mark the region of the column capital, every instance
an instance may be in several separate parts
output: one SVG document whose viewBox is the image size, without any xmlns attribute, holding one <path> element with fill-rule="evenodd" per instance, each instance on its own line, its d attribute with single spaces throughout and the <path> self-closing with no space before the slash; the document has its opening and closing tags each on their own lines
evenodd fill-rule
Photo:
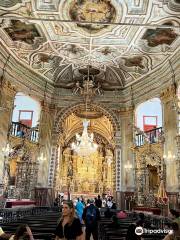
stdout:
<svg viewBox="0 0 180 240">
<path fill-rule="evenodd" d="M 12 86 L 12 84 L 8 81 L 7 81 L 2 78 L 1 77 L 0 89 L 4 91 L 6 93 L 11 96 L 14 95 L 15 97 L 16 91 L 16 90 L 14 86 Z"/>
<path fill-rule="evenodd" d="M 43 111 L 51 113 L 55 111 L 56 108 L 54 104 L 52 104 L 48 103 L 43 100 L 42 102 L 41 100 L 41 106 Z"/>
<path fill-rule="evenodd" d="M 174 85 L 173 84 L 169 86 L 167 88 L 161 92 L 160 97 L 160 98 L 162 102 L 166 102 L 173 99 L 176 95 L 176 89 Z"/>
</svg>

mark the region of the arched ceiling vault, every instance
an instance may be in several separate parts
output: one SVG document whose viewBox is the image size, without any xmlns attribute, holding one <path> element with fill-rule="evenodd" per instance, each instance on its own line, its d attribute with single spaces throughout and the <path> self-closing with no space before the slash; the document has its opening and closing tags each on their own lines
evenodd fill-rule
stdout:
<svg viewBox="0 0 180 240">
<path fill-rule="evenodd" d="M 96 133 L 100 135 L 104 138 L 105 138 L 108 143 L 112 145 L 114 144 L 114 133 L 112 125 L 109 119 L 105 116 L 102 117 L 97 119 L 91 119 L 90 122 L 88 129 L 88 132 L 91 133 L 91 132 Z M 64 143 L 68 143 L 75 135 L 77 133 L 82 133 L 83 128 L 82 121 L 84 119 L 82 119 L 78 117 L 73 113 L 72 113 L 65 119 L 62 125 L 63 128 L 63 132 L 62 136 L 63 140 Z"/>
<path fill-rule="evenodd" d="M 53 0 L 48 1 L 42 0 L 0 0 L 0 42 L 14 58 L 24 66 L 40 76 L 43 76 L 45 81 L 51 82 L 52 86 L 63 88 L 73 88 L 76 81 L 82 81 L 82 76 L 78 70 L 85 68 L 90 65 L 100 71 L 95 77 L 96 84 L 98 81 L 104 90 L 120 89 L 124 88 L 129 84 L 147 75 L 152 71 L 162 66 L 167 59 L 171 59 L 180 47 L 179 29 L 180 23 L 179 17 L 180 9 L 180 4 L 178 0 L 148 0 L 144 1 L 128 0 Z"/>
</svg>

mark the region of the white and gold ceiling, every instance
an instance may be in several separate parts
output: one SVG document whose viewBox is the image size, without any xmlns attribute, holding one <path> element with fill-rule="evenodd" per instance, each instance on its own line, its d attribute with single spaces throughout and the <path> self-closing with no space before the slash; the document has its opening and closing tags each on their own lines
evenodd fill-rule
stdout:
<svg viewBox="0 0 180 240">
<path fill-rule="evenodd" d="M 0 43 L 22 64 L 36 73 L 42 76 L 55 86 L 65 88 L 72 88 L 77 80 L 81 80 L 82 76 L 79 70 L 85 68 L 89 65 L 99 70 L 96 76 L 96 81 L 101 83 L 103 90 L 117 89 L 121 89 L 144 76 L 157 68 L 179 51 L 180 47 L 180 40 L 179 36 L 180 32 L 180 0 L 0 0 Z"/>
</svg>

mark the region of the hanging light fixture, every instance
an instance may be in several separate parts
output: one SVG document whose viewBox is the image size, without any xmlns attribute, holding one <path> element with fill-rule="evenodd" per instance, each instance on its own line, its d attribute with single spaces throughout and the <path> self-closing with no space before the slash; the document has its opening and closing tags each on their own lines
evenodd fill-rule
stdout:
<svg viewBox="0 0 180 240">
<path fill-rule="evenodd" d="M 85 90 L 83 96 L 84 96 L 85 104 L 85 117 L 83 121 L 83 131 L 81 136 L 78 134 L 76 134 L 76 143 L 74 142 L 72 143 L 71 147 L 78 155 L 83 157 L 88 156 L 97 151 L 98 146 L 97 144 L 93 142 L 94 136 L 93 132 L 89 135 L 87 130 L 89 125 L 90 120 L 87 120 L 88 108 L 88 101 L 89 103 L 92 96 L 92 80 L 90 80 L 89 67 L 90 67 L 88 64 L 88 71 L 87 80 L 85 80 L 83 85 Z"/>
<path fill-rule="evenodd" d="M 85 119 L 83 121 L 83 131 L 81 136 L 78 134 L 76 134 L 76 144 L 74 141 L 71 146 L 72 148 L 78 155 L 83 157 L 88 156 L 96 152 L 98 147 L 98 145 L 97 144 L 93 142 L 94 136 L 94 134 L 93 133 L 89 134 L 88 133 L 87 129 L 89 124 L 89 120 Z"/>
<path fill-rule="evenodd" d="M 89 103 L 92 96 L 92 80 L 90 80 L 89 67 L 88 65 L 88 71 L 87 80 L 85 80 L 83 86 L 84 88 L 83 95 L 85 102 L 85 111 L 83 112 L 84 116 L 83 125 L 83 131 L 81 136 L 78 134 L 76 134 L 76 143 L 74 142 L 72 143 L 71 148 L 80 156 L 84 156 L 82 157 L 88 156 L 97 151 L 98 146 L 97 144 L 93 142 L 94 137 L 94 133 L 88 134 L 88 129 L 87 131 L 90 122 L 91 121 L 86 119 L 90 117 L 93 116 L 88 113 L 91 111 L 88 111 L 88 101 Z"/>
<path fill-rule="evenodd" d="M 91 119 L 92 117 L 92 116 L 88 107 L 88 103 L 90 103 L 91 99 L 94 94 L 93 89 L 94 86 L 92 74 L 90 78 L 90 71 L 91 65 L 90 63 L 92 46 L 91 33 L 90 31 L 89 53 L 89 62 L 87 68 L 87 77 L 88 78 L 84 77 L 83 82 L 83 89 L 81 90 L 81 94 L 84 98 L 85 104 L 85 111 L 81 114 L 84 115 L 83 126 L 83 131 L 81 136 L 78 134 L 76 134 L 76 142 L 73 142 L 71 146 L 72 150 L 74 150 L 79 156 L 86 157 L 96 152 L 98 147 L 99 146 L 95 143 L 94 142 L 94 133 L 88 134 L 88 129 L 87 131 L 90 121 L 86 119 L 90 116 Z M 91 15 L 91 23 L 92 21 L 92 13 Z"/>
</svg>

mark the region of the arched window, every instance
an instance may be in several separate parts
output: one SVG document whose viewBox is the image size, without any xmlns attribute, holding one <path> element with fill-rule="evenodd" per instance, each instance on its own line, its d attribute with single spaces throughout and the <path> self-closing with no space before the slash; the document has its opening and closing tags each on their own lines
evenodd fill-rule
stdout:
<svg viewBox="0 0 180 240">
<path fill-rule="evenodd" d="M 12 116 L 12 122 L 19 122 L 31 128 L 33 127 L 37 127 L 39 120 L 41 108 L 40 103 L 29 96 L 27 96 L 24 94 L 20 92 L 16 94 L 14 102 L 14 108 Z"/>
<path fill-rule="evenodd" d="M 159 139 L 162 135 L 162 108 L 160 99 L 156 98 L 153 98 L 139 105 L 136 110 L 135 115 L 136 135 L 135 137 L 136 145 L 139 146 L 143 145 L 145 141 L 149 142 L 150 143 L 155 143 L 159 141 Z"/>
<path fill-rule="evenodd" d="M 136 127 L 137 127 L 143 131 L 147 131 L 152 129 L 155 128 L 162 127 L 162 109 L 161 102 L 159 98 L 154 98 L 140 104 L 137 108 L 135 114 L 135 121 Z"/>
</svg>

